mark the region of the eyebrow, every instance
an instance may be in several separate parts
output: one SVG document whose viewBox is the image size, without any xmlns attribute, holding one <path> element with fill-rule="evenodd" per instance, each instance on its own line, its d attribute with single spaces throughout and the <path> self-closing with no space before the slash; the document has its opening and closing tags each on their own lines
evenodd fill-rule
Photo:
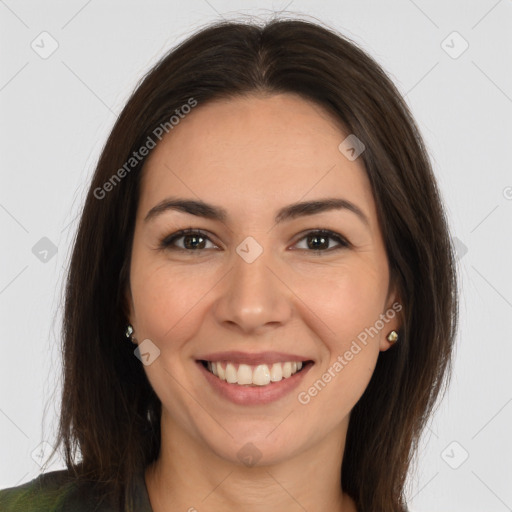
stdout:
<svg viewBox="0 0 512 512">
<path fill-rule="evenodd" d="M 371 227 L 367 217 L 360 208 L 353 203 L 345 199 L 339 198 L 328 198 L 325 199 L 294 203 L 280 209 L 275 216 L 275 223 L 277 224 L 300 217 L 312 215 L 328 211 L 337 210 L 346 210 L 354 213 L 367 227 Z M 225 222 L 228 216 L 227 211 L 223 208 L 206 203 L 200 200 L 196 200 L 170 197 L 165 199 L 149 210 L 143 221 L 146 222 L 169 210 L 174 210 L 205 218 L 222 222 Z"/>
</svg>

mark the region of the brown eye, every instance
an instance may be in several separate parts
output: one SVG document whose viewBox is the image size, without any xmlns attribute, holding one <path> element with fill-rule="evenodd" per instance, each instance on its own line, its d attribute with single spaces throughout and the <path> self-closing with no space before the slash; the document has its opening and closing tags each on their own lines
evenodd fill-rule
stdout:
<svg viewBox="0 0 512 512">
<path fill-rule="evenodd" d="M 168 250 L 178 250 L 188 252 L 199 252 L 207 249 L 218 248 L 205 233 L 200 230 L 194 229 L 181 230 L 166 237 L 160 243 L 160 248 Z M 299 247 L 299 249 L 319 254 L 336 250 L 350 247 L 350 243 L 343 237 L 337 233 L 327 230 L 313 230 L 302 237 L 299 241 L 306 240 L 306 247 Z M 206 247 L 209 242 L 214 247 Z M 336 242 L 337 245 L 332 246 L 332 241 Z"/>
<path fill-rule="evenodd" d="M 300 248 L 302 250 L 306 250 L 308 249 L 314 252 L 324 252 L 338 249 L 346 247 L 350 245 L 342 236 L 334 232 L 327 230 L 316 230 L 308 233 L 300 240 L 306 240 L 306 249 Z M 338 245 L 334 247 L 330 247 L 330 240 L 334 240 Z"/>
<path fill-rule="evenodd" d="M 196 252 L 209 248 L 204 245 L 208 242 L 212 243 L 209 237 L 202 232 L 197 230 L 188 229 L 186 230 L 182 230 L 163 239 L 160 244 L 162 248 L 181 250 L 191 252 Z M 178 240 L 183 240 L 182 246 L 175 245 Z"/>
</svg>

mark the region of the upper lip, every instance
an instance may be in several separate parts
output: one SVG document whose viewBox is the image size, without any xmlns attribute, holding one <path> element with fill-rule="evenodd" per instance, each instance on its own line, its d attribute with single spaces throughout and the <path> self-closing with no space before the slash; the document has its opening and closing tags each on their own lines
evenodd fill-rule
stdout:
<svg viewBox="0 0 512 512">
<path fill-rule="evenodd" d="M 270 364 L 280 362 L 303 362 L 313 360 L 310 358 L 299 355 L 280 352 L 271 351 L 256 353 L 249 353 L 238 351 L 228 351 L 224 352 L 218 352 L 202 355 L 196 359 L 214 362 L 219 361 L 227 361 L 242 364 L 254 365 L 255 364 Z"/>
</svg>

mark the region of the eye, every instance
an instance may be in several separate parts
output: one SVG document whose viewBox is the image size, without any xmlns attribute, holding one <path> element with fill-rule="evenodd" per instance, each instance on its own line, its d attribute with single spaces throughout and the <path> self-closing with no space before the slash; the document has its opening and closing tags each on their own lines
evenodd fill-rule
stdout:
<svg viewBox="0 0 512 512">
<path fill-rule="evenodd" d="M 298 248 L 302 250 L 313 249 L 314 252 L 323 252 L 346 248 L 350 246 L 349 242 L 339 234 L 329 230 L 321 229 L 315 230 L 309 232 L 298 241 L 306 240 L 306 249 Z M 330 247 L 330 240 L 335 240 L 338 244 L 338 246 Z"/>
<path fill-rule="evenodd" d="M 210 248 L 218 248 L 210 239 L 208 235 L 202 231 L 197 229 L 189 228 L 177 232 L 168 236 L 161 240 L 160 245 L 161 249 L 178 250 L 189 252 L 199 252 L 209 248 L 204 244 L 210 243 L 213 247 Z M 305 250 L 311 252 L 321 253 L 350 247 L 350 243 L 338 233 L 324 229 L 318 229 L 307 232 L 299 241 L 306 240 L 306 248 L 302 247 L 297 247 L 301 250 Z M 333 240 L 339 245 L 331 247 L 329 242 Z M 183 243 L 178 245 L 178 240 Z"/>
<path fill-rule="evenodd" d="M 205 249 L 204 245 L 206 240 L 207 241 L 211 242 L 210 238 L 200 230 L 195 230 L 191 228 L 189 229 L 181 230 L 164 238 L 160 243 L 161 248 L 171 249 L 172 250 L 176 249 L 191 252 L 198 252 Z M 180 247 L 175 245 L 176 241 L 182 239 L 183 239 L 185 245 Z"/>
</svg>

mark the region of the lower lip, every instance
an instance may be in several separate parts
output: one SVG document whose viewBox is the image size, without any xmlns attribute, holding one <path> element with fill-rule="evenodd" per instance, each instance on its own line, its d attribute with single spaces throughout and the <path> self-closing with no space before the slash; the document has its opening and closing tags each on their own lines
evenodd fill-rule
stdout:
<svg viewBox="0 0 512 512">
<path fill-rule="evenodd" d="M 278 400 L 291 392 L 297 387 L 314 364 L 311 362 L 307 363 L 302 370 L 288 378 L 284 378 L 278 382 L 272 382 L 265 386 L 243 386 L 235 384 L 231 384 L 219 378 L 206 369 L 201 362 L 197 361 L 196 363 L 208 382 L 211 384 L 215 391 L 232 402 L 239 405 L 251 405 L 266 404 Z"/>
</svg>

